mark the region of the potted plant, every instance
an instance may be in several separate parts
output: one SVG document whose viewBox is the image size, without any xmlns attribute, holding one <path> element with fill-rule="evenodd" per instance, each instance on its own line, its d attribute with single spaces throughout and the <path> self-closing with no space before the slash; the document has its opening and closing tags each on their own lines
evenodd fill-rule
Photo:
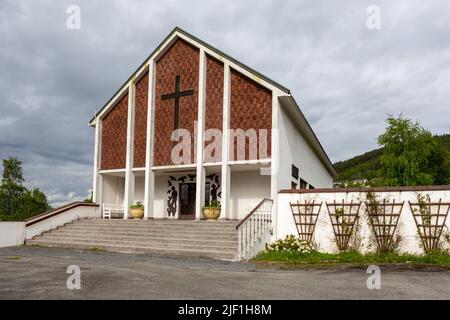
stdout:
<svg viewBox="0 0 450 320">
<path fill-rule="evenodd" d="M 131 210 L 131 214 L 134 219 L 142 219 L 144 215 L 144 206 L 142 202 L 139 201 L 134 204 L 135 205 L 130 206 Z"/>
<path fill-rule="evenodd" d="M 217 201 L 212 201 L 209 203 L 210 204 L 203 207 L 203 213 L 207 220 L 216 220 L 219 218 L 221 211 L 220 203 Z"/>
</svg>

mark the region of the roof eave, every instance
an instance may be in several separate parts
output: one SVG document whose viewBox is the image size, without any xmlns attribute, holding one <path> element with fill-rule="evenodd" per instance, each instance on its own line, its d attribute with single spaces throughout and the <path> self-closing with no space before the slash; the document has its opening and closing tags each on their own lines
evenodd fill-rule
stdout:
<svg viewBox="0 0 450 320">
<path fill-rule="evenodd" d="M 123 88 L 128 85 L 128 84 L 145 65 L 155 54 L 159 53 L 161 49 L 164 45 L 174 34 L 179 33 L 189 38 L 212 51 L 221 56 L 225 59 L 230 61 L 274 86 L 276 87 L 286 94 L 290 94 L 290 89 L 283 86 L 277 82 L 263 75 L 254 69 L 248 66 L 218 49 L 198 38 L 178 27 L 175 27 L 164 39 L 156 49 L 147 57 L 124 83 L 112 96 L 108 101 L 96 114 L 89 122 L 89 126 L 95 126 L 95 120 L 103 111 Z"/>
</svg>

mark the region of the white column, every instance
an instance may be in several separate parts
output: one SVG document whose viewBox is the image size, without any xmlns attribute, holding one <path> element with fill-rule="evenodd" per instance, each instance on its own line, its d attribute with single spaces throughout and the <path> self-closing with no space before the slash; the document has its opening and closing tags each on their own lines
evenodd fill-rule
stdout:
<svg viewBox="0 0 450 320">
<path fill-rule="evenodd" d="M 97 118 L 95 122 L 95 138 L 93 174 L 93 195 L 92 193 L 93 202 L 99 204 L 101 207 L 102 203 L 102 177 L 99 173 L 101 161 L 101 133 L 102 123 L 101 119 Z"/>
<path fill-rule="evenodd" d="M 199 82 L 198 105 L 197 137 L 196 154 L 196 202 L 195 219 L 199 220 L 203 217 L 202 210 L 203 205 L 204 207 L 205 195 L 205 170 L 203 166 L 204 135 L 205 103 L 205 86 L 206 64 L 206 58 L 204 50 L 200 48 L 199 63 Z"/>
<path fill-rule="evenodd" d="M 273 239 L 277 239 L 278 229 L 278 185 L 279 165 L 280 143 L 279 136 L 278 117 L 279 109 L 278 94 L 272 90 L 272 125 L 271 146 L 272 144 L 271 153 L 271 197 L 273 200 L 272 213 L 273 235 Z"/>
<path fill-rule="evenodd" d="M 127 134 L 126 157 L 125 186 L 124 204 L 125 206 L 124 215 L 124 219 L 128 219 L 130 208 L 134 201 L 135 177 L 134 173 L 132 172 L 133 164 L 133 145 L 134 110 L 134 105 L 135 89 L 134 78 L 130 82 L 128 92 L 128 105 L 127 128 Z"/>
<path fill-rule="evenodd" d="M 154 217 L 153 209 L 154 189 L 154 173 L 152 169 L 153 165 L 153 120 L 154 116 L 155 86 L 155 62 L 151 60 L 148 67 L 149 68 L 148 75 L 149 79 L 148 94 L 147 126 L 146 147 L 145 183 L 144 198 L 144 219 L 148 219 L 150 217 Z"/>
<path fill-rule="evenodd" d="M 230 99 L 231 85 L 230 68 L 227 62 L 224 62 L 224 88 L 223 105 L 222 144 L 222 155 L 221 178 L 221 219 L 231 219 L 230 209 L 230 192 L 231 174 L 231 170 L 229 164 L 228 164 L 230 156 L 229 157 L 230 149 L 230 133 L 229 129 L 230 123 Z"/>
</svg>

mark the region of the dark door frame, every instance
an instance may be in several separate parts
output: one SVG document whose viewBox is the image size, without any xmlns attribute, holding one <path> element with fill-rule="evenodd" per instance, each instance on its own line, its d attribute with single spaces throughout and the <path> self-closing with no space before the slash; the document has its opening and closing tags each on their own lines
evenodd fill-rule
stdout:
<svg viewBox="0 0 450 320">
<path fill-rule="evenodd" d="M 180 183 L 179 186 L 178 190 L 179 198 L 179 212 L 178 219 L 181 220 L 195 220 L 196 195 L 196 182 L 186 182 L 184 183 Z M 183 185 L 189 186 L 188 187 L 188 198 L 189 204 L 187 210 L 191 213 L 182 213 L 183 209 L 184 211 L 184 207 L 182 204 L 182 190 L 181 190 Z"/>
</svg>

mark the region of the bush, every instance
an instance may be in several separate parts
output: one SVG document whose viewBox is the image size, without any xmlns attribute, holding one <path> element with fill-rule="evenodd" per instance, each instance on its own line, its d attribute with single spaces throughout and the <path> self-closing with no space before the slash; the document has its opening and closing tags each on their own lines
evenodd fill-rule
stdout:
<svg viewBox="0 0 450 320">
<path fill-rule="evenodd" d="M 287 235 L 285 239 L 281 239 L 271 244 L 266 244 L 266 252 L 283 252 L 294 253 L 307 254 L 312 253 L 313 249 L 312 244 L 307 241 L 301 240 L 293 235 Z"/>
</svg>

